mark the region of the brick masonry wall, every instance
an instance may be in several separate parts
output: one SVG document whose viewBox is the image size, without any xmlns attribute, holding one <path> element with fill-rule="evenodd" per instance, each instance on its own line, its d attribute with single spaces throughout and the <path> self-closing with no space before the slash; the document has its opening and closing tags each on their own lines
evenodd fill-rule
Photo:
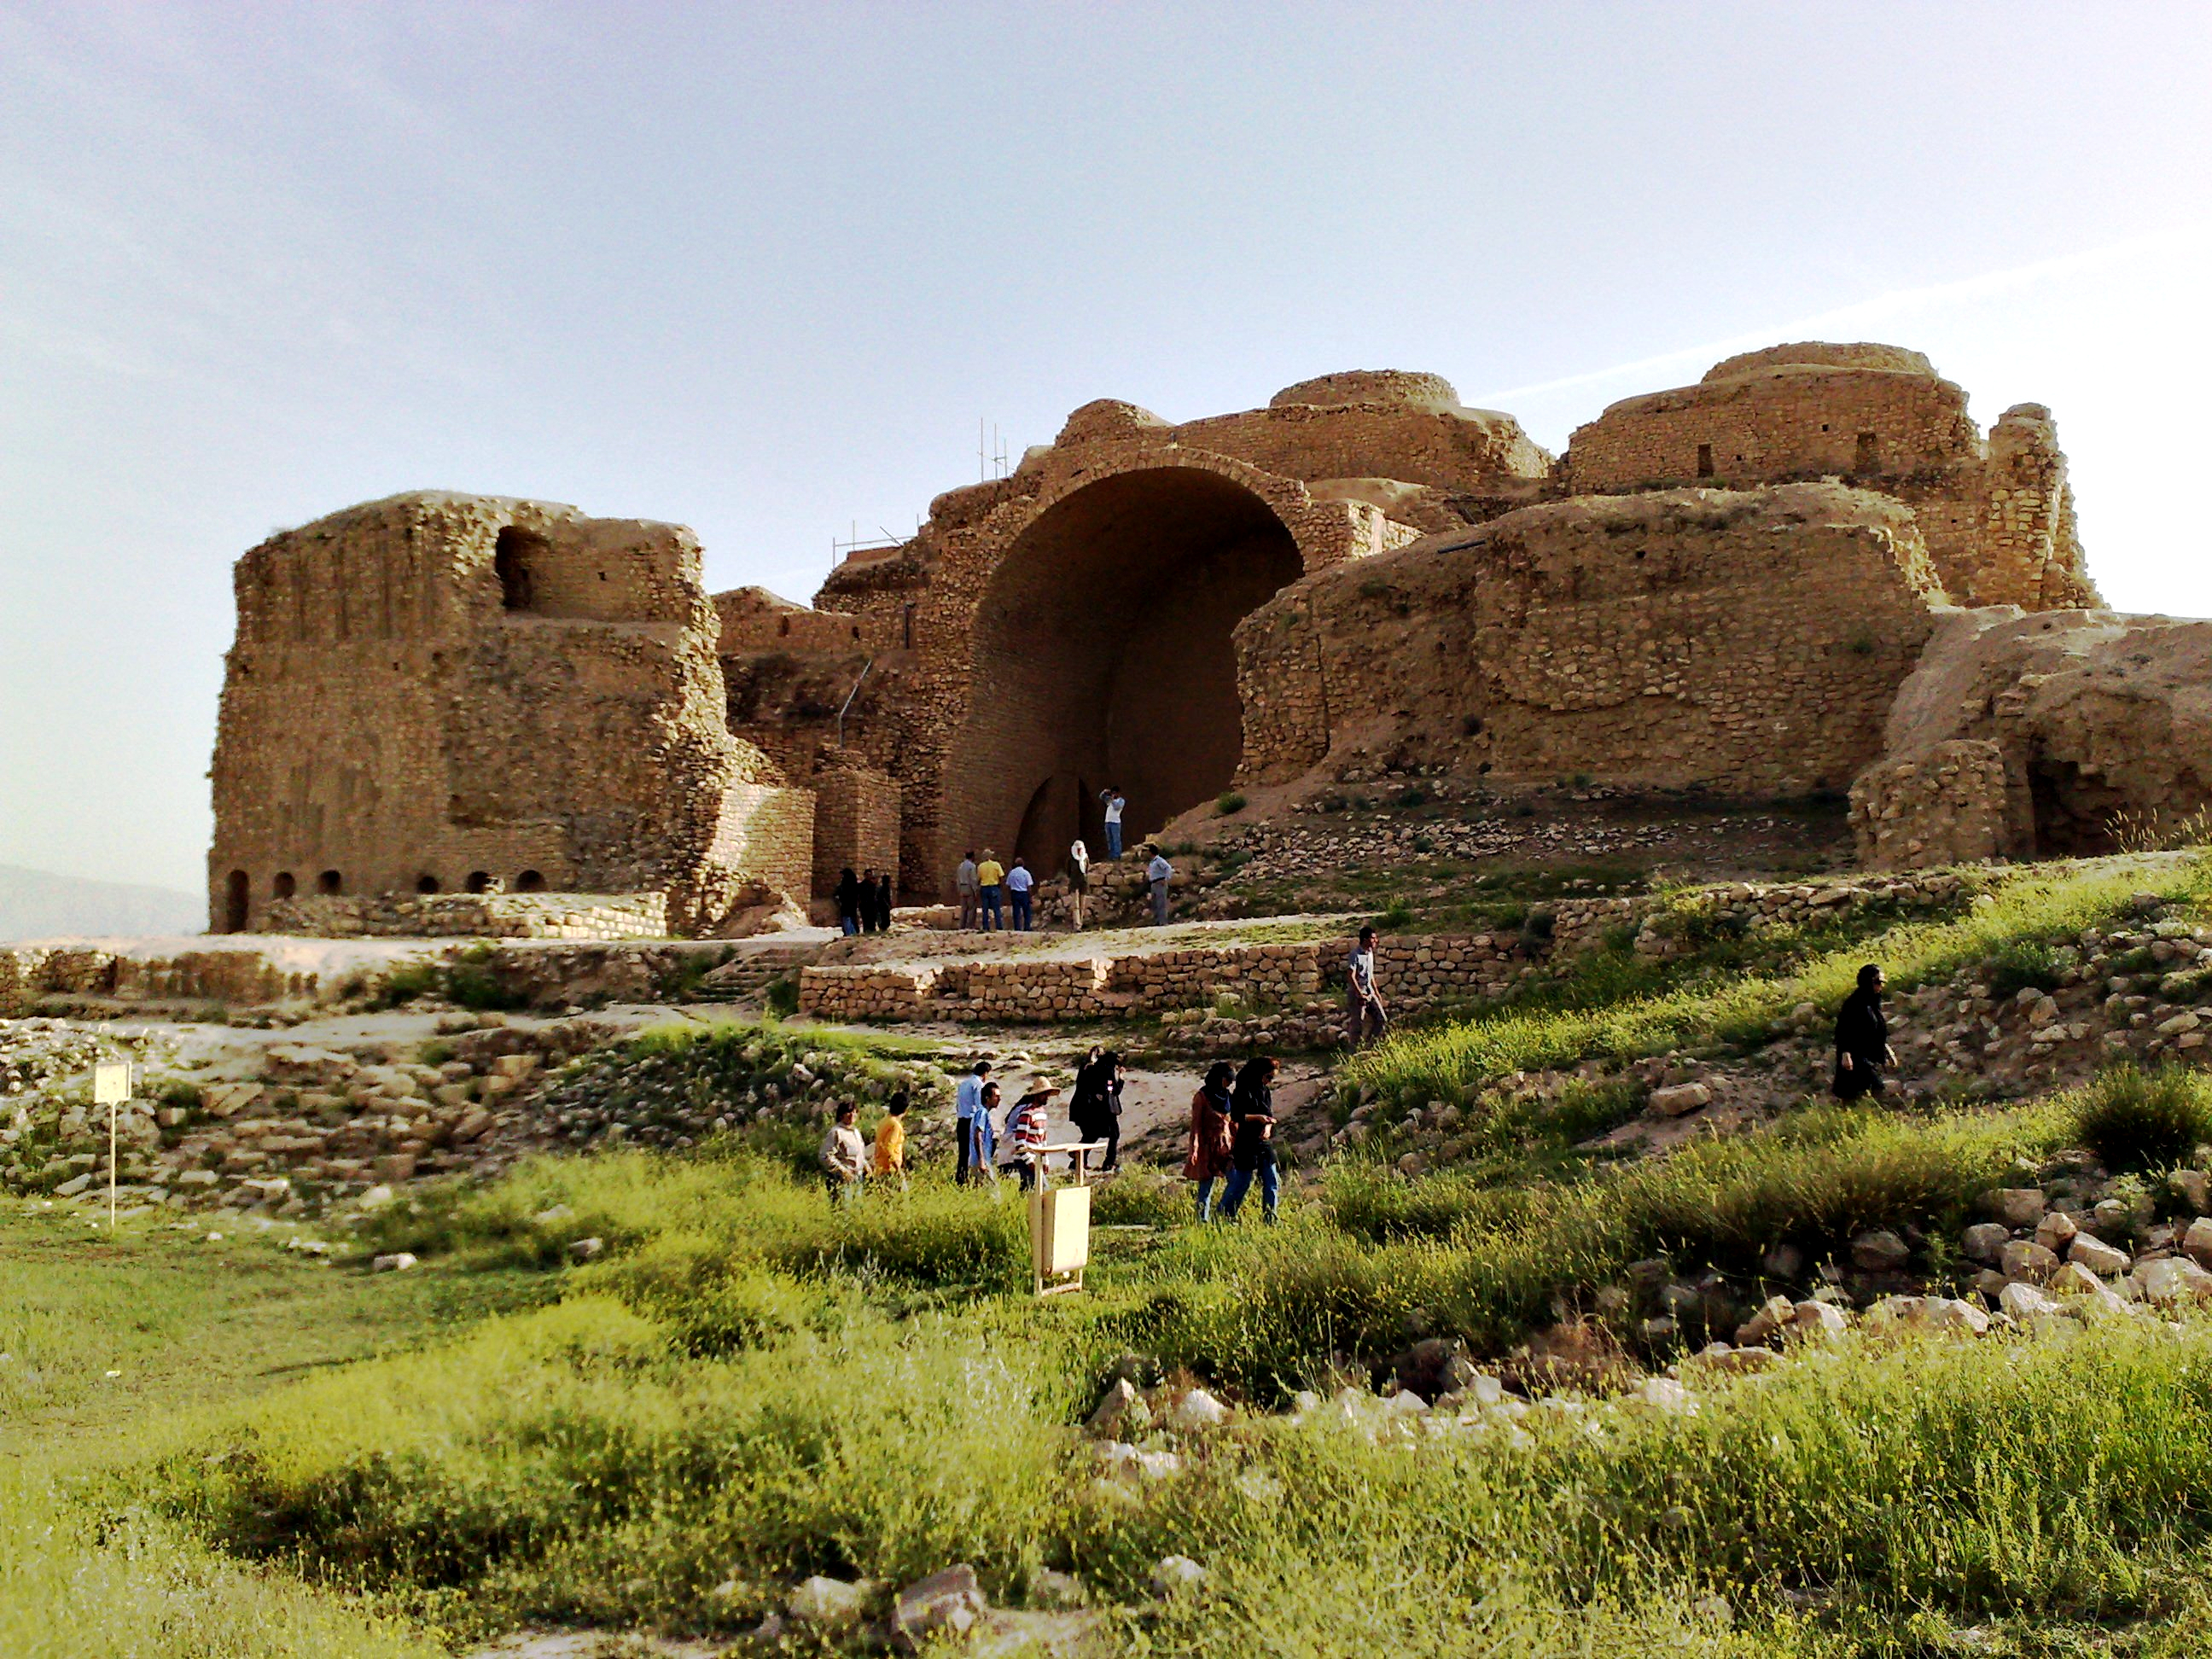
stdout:
<svg viewBox="0 0 2212 1659">
<path fill-rule="evenodd" d="M 901 787 L 884 772 L 848 764 L 830 767 L 817 774 L 812 889 L 818 896 L 831 893 L 843 868 L 891 873 L 895 892 L 898 890 Z"/>
<path fill-rule="evenodd" d="M 1393 554 L 1303 580 L 1237 629 L 1247 777 L 1258 783 L 1286 781 L 1355 745 L 1476 768 L 1503 781 L 1588 775 L 1623 785 L 1784 795 L 1844 787 L 1879 752 L 1888 707 L 1930 630 L 1935 580 L 1910 512 L 1885 497 L 1824 484 L 1742 492 L 1692 490 L 1572 500 L 1512 513 L 1458 537 L 1431 537 Z"/>
</svg>

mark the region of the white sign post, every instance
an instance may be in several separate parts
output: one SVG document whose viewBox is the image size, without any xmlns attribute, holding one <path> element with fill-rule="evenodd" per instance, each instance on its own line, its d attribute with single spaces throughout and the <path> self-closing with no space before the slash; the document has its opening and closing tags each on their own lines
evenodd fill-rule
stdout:
<svg viewBox="0 0 2212 1659">
<path fill-rule="evenodd" d="M 134 1066 L 130 1061 L 99 1062 L 94 1067 L 94 1102 L 109 1107 L 110 1121 L 109 1164 L 110 1167 L 110 1231 L 112 1237 L 117 1224 L 118 1144 L 118 1115 L 121 1105 L 132 1098 Z"/>
</svg>

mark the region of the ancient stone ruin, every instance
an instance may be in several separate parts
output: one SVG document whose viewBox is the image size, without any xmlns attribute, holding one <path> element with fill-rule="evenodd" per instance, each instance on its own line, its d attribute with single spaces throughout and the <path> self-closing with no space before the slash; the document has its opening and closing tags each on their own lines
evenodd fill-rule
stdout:
<svg viewBox="0 0 2212 1659">
<path fill-rule="evenodd" d="M 1176 424 L 1111 399 L 1085 404 L 1006 477 L 946 492 L 912 539 L 848 556 L 808 608 L 753 587 L 708 598 L 690 532 L 526 501 L 425 493 L 365 505 L 274 538 L 242 557 L 216 765 L 210 915 L 217 930 L 327 932 L 538 932 L 542 916 L 600 915 L 615 932 L 733 933 L 828 889 L 845 865 L 891 872 L 908 899 L 939 900 L 963 849 L 989 846 L 1050 872 L 1079 833 L 1103 848 L 1098 792 L 1120 785 L 1133 840 L 1237 786 L 1291 800 L 1356 768 L 1443 769 L 1507 788 L 1571 778 L 1751 800 L 1850 789 L 1861 857 L 1885 867 L 2109 847 L 2123 824 L 2166 822 L 2212 803 L 2212 756 L 2199 703 L 2212 628 L 2097 610 L 2050 412 L 2016 405 L 1984 436 L 1924 356 L 1887 345 L 1804 343 L 1731 357 L 1692 386 L 1616 403 L 1550 457 L 1507 415 L 1464 407 L 1443 380 L 1404 372 L 1342 373 L 1288 387 L 1261 409 Z"/>
</svg>

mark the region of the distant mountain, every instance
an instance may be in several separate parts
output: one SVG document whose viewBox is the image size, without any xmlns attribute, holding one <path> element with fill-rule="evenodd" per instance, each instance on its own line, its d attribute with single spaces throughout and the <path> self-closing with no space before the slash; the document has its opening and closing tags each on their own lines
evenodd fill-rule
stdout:
<svg viewBox="0 0 2212 1659">
<path fill-rule="evenodd" d="M 84 879 L 0 864 L 0 940 L 20 940 L 56 937 L 198 933 L 206 927 L 206 900 L 201 896 L 158 887 Z"/>
</svg>

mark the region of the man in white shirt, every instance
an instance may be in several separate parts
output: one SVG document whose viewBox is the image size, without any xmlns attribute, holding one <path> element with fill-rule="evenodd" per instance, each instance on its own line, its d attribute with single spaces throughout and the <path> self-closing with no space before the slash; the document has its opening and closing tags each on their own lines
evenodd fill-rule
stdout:
<svg viewBox="0 0 2212 1659">
<path fill-rule="evenodd" d="M 1018 931 L 1030 931 L 1034 876 L 1027 868 L 1024 860 L 1018 854 L 1006 877 L 1006 885 L 1011 896 L 1014 929 Z"/>
<path fill-rule="evenodd" d="M 961 1078 L 956 1089 L 956 1109 L 958 1133 L 958 1159 L 955 1182 L 963 1185 L 969 1178 L 972 1146 L 971 1121 L 982 1108 L 981 1103 L 981 1091 L 994 1067 L 988 1060 L 978 1060 L 969 1073 Z"/>
<path fill-rule="evenodd" d="M 965 854 L 956 872 L 956 886 L 959 906 L 959 928 L 970 931 L 976 925 L 980 908 L 980 883 L 975 852 L 971 848 Z"/>
<path fill-rule="evenodd" d="M 1146 868 L 1146 875 L 1151 889 L 1155 926 L 1164 926 L 1168 920 L 1168 896 L 1169 884 L 1173 873 L 1173 866 L 1159 849 L 1155 847 L 1153 855 Z"/>
<path fill-rule="evenodd" d="M 1100 793 L 1104 807 L 1104 825 L 1109 860 L 1118 860 L 1122 854 L 1122 826 L 1126 801 L 1117 786 L 1109 785 Z"/>
</svg>

